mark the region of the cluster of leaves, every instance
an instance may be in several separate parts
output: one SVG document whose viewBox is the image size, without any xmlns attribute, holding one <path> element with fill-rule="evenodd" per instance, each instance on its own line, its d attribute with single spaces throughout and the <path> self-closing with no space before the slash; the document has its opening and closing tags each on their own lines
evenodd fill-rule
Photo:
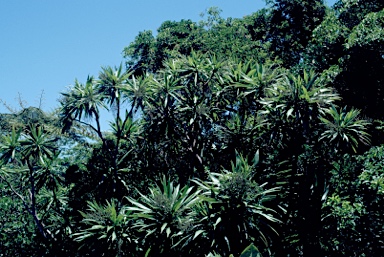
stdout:
<svg viewBox="0 0 384 257">
<path fill-rule="evenodd" d="M 276 211 L 263 205 L 275 197 L 280 188 L 264 189 L 265 185 L 258 186 L 252 179 L 250 173 L 255 171 L 254 166 L 249 166 L 243 156 L 237 156 L 236 163 L 229 172 L 225 170 L 221 173 L 209 173 L 209 180 L 191 180 L 197 186 L 184 186 L 176 185 L 164 176 L 159 183 L 151 187 L 148 194 L 139 193 L 138 199 L 128 197 L 125 202 L 118 207 L 114 202 L 101 205 L 94 202 L 88 202 L 88 208 L 86 212 L 82 212 L 84 228 L 72 235 L 76 241 L 82 242 L 81 248 L 87 248 L 89 252 L 104 253 L 109 256 L 141 256 L 145 254 L 149 256 L 196 256 L 213 251 L 227 257 L 231 253 L 237 256 L 247 245 L 261 241 L 267 246 L 269 242 L 264 231 L 268 226 L 275 233 L 272 227 L 273 223 L 279 222 Z M 222 248 L 223 244 L 227 247 Z"/>
<path fill-rule="evenodd" d="M 323 247 L 333 251 L 339 252 L 346 256 L 351 256 L 355 255 L 364 256 L 371 256 L 379 253 L 382 249 L 383 241 L 381 240 L 383 228 L 383 217 L 380 213 L 383 203 L 383 196 L 382 192 L 383 180 L 383 149 L 381 145 L 380 147 L 373 147 L 363 155 L 359 156 L 355 156 L 345 155 L 343 159 L 334 163 L 334 167 L 331 171 L 330 184 L 334 186 L 328 190 L 330 195 L 323 204 L 324 212 L 322 220 L 323 224 L 324 236 L 322 240 Z"/>
</svg>

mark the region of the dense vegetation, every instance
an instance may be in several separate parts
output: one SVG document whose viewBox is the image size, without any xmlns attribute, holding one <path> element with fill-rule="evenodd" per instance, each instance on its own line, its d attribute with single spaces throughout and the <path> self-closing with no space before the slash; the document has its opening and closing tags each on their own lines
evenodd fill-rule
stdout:
<svg viewBox="0 0 384 257">
<path fill-rule="evenodd" d="M 48 114 L 39 108 L 31 107 L 0 115 L 0 213 L 0 256 L 312 256 L 383 256 L 384 216 L 382 211 L 384 198 L 384 143 L 382 139 L 384 112 L 384 3 L 378 0 L 340 0 L 330 8 L 320 0 L 268 0 L 267 7 L 241 19 L 221 18 L 219 8 L 210 8 L 201 21 L 164 21 L 155 35 L 150 31 L 142 31 L 123 51 L 126 61 L 125 66 L 103 67 L 97 77 L 88 77 L 84 83 L 76 80 L 73 86 L 63 93 L 57 111 Z M 111 118 L 109 131 L 101 130 L 101 115 L 108 111 Z"/>
</svg>

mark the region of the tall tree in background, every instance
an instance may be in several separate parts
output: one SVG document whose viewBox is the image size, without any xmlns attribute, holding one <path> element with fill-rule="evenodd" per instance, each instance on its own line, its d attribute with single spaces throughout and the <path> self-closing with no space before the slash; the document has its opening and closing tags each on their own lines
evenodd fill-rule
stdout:
<svg viewBox="0 0 384 257">
<path fill-rule="evenodd" d="M 252 59 L 258 62 L 263 62 L 269 58 L 268 48 L 269 44 L 265 43 L 266 25 L 268 21 L 268 15 L 264 12 L 253 15 L 245 20 L 229 18 L 225 19 L 220 16 L 221 10 L 215 7 L 206 9 L 206 13 L 202 14 L 203 20 L 199 22 L 194 22 L 190 20 L 172 21 L 164 21 L 157 30 L 157 34 L 155 37 L 151 31 L 146 31 L 140 32 L 133 42 L 128 45 L 124 50 L 127 68 L 134 71 L 136 75 L 142 75 L 146 72 L 156 72 L 164 67 L 164 62 L 170 58 L 176 58 L 180 55 L 188 56 L 193 52 L 208 53 L 213 54 L 218 57 L 226 58 L 230 57 L 244 61 Z"/>
<path fill-rule="evenodd" d="M 384 103 L 383 98 L 384 80 L 382 75 L 384 71 L 384 54 L 383 41 L 384 35 L 383 31 L 384 23 L 384 10 L 376 12 L 372 12 L 364 16 L 360 23 L 351 30 L 345 42 L 345 54 L 341 60 L 340 65 L 342 69 L 335 83 L 335 87 L 340 91 L 346 103 L 362 109 L 364 114 L 372 118 L 380 119 L 384 117 Z"/>
<path fill-rule="evenodd" d="M 123 52 L 126 59 L 126 63 L 127 69 L 134 70 L 139 74 L 144 74 L 146 71 L 153 72 L 160 68 L 161 64 L 156 61 L 157 60 L 155 48 L 155 38 L 151 30 L 147 30 L 141 32 L 136 36 L 134 41 L 130 43 L 127 47 L 124 48 Z"/>
<path fill-rule="evenodd" d="M 272 43 L 271 48 L 275 55 L 281 59 L 285 67 L 292 67 L 298 64 L 302 59 L 302 54 L 307 45 L 316 26 L 321 23 L 325 15 L 325 10 L 326 8 L 323 0 L 309 0 L 305 1 L 297 0 L 277 0 L 273 1 L 266 1 L 271 7 L 271 17 L 269 26 L 268 39 Z"/>
</svg>

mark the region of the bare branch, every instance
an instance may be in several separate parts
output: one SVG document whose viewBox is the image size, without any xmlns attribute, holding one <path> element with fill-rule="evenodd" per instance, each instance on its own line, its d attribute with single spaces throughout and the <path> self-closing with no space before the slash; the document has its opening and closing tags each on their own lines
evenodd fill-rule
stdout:
<svg viewBox="0 0 384 257">
<path fill-rule="evenodd" d="M 18 98 L 17 98 L 19 105 L 22 109 L 26 109 L 26 105 L 28 104 L 24 99 L 23 101 L 22 96 L 20 92 L 18 92 Z"/>
<path fill-rule="evenodd" d="M 39 108 L 40 109 L 42 109 L 43 105 L 44 97 L 44 88 L 41 92 L 39 99 L 38 109 Z"/>
<path fill-rule="evenodd" d="M 10 113 L 15 114 L 17 113 L 17 110 L 15 109 L 6 102 L 5 100 L 1 99 L 0 98 L 0 102 Z"/>
</svg>

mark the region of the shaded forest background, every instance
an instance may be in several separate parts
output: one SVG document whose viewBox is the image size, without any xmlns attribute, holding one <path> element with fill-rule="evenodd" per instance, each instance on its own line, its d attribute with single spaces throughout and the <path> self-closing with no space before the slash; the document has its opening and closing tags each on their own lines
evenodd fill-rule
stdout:
<svg viewBox="0 0 384 257">
<path fill-rule="evenodd" d="M 98 75 L 75 81 L 72 87 L 63 93 L 56 110 L 50 114 L 37 107 L 9 108 L 9 113 L 0 114 L 0 256 L 316 256 L 382 256 L 384 252 L 383 231 L 384 162 L 383 141 L 384 97 L 384 2 L 377 0 L 340 0 L 330 7 L 320 0 L 267 0 L 267 7 L 240 19 L 221 18 L 219 8 L 209 8 L 199 21 L 184 20 L 163 22 L 156 32 L 143 31 L 122 51 L 127 63 L 116 67 L 102 67 Z M 101 130 L 101 115 L 106 112 L 111 118 L 108 131 Z"/>
</svg>

